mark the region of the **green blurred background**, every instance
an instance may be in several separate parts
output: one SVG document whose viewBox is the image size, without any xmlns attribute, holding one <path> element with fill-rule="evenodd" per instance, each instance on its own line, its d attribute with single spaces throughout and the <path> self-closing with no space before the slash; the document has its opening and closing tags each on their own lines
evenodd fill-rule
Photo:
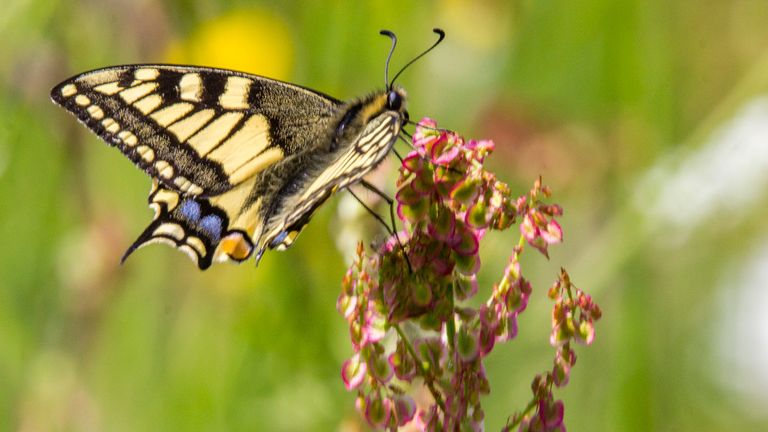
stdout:
<svg viewBox="0 0 768 432">
<path fill-rule="evenodd" d="M 52 85 L 87 69 L 122 63 L 173 62 L 229 67 L 300 83 L 344 99 L 381 87 L 389 41 L 377 34 L 384 27 L 400 35 L 395 68 L 432 43 L 434 26 L 446 29 L 446 42 L 398 80 L 409 92 L 411 118 L 429 117 L 468 136 L 496 140 L 492 166 L 521 195 L 540 173 L 564 208 L 565 245 L 553 248 L 551 262 L 530 253 L 523 264 L 536 289 L 515 341 L 495 349 L 487 364 L 493 391 L 485 400 L 488 430 L 499 430 L 507 415 L 527 402 L 532 374 L 551 366 L 547 288 L 563 264 L 578 286 L 592 293 L 604 310 L 593 347 L 578 347 L 579 359 L 568 388 L 558 394 L 565 403 L 569 431 L 671 431 L 768 430 L 768 193 L 768 1 L 632 0 L 285 2 L 190 0 L 5 0 L 0 23 L 0 429 L 26 431 L 247 430 L 365 430 L 339 377 L 340 363 L 351 354 L 346 326 L 334 309 L 346 260 L 357 238 L 375 239 L 371 219 L 342 193 L 325 205 L 289 252 L 267 254 L 260 265 L 221 265 L 202 273 L 182 254 L 160 245 L 143 249 L 120 267 L 119 256 L 151 218 L 145 203 L 150 181 L 115 150 L 103 144 L 47 99 Z M 483 292 L 499 275 L 517 235 L 493 235 L 484 247 Z M 376 175 L 392 191 L 395 167 L 390 161 Z"/>
</svg>

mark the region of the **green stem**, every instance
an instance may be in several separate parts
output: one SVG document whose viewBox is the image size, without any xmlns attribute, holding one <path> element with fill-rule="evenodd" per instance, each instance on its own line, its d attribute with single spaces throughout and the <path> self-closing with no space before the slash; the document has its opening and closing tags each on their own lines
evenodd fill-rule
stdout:
<svg viewBox="0 0 768 432">
<path fill-rule="evenodd" d="M 451 314 L 449 318 L 446 322 L 446 332 L 448 344 L 449 352 L 449 358 L 454 359 L 453 353 L 454 355 L 455 346 L 454 342 L 456 330 L 455 325 L 455 307 L 454 290 L 455 278 L 449 289 L 448 295 L 451 301 L 450 310 L 451 310 Z"/>
<path fill-rule="evenodd" d="M 415 363 L 419 369 L 430 392 L 435 400 L 436 403 L 445 414 L 445 406 L 439 393 L 434 385 L 434 379 L 429 376 L 429 372 L 419 358 L 414 348 L 407 337 L 398 324 L 393 324 L 392 326 L 395 330 L 405 345 L 407 350 L 413 358 Z"/>
<path fill-rule="evenodd" d="M 509 417 L 507 423 L 507 429 L 510 430 L 519 424 L 526 415 L 535 407 L 537 403 L 537 399 L 535 398 L 530 401 L 526 407 L 522 412 L 512 424 L 509 423 Z"/>
</svg>

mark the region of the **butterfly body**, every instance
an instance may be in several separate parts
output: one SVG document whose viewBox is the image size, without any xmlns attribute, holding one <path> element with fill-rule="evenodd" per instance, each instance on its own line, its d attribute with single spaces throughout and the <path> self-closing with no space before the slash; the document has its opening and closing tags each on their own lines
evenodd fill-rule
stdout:
<svg viewBox="0 0 768 432">
<path fill-rule="evenodd" d="M 219 69 L 168 65 L 129 65 L 100 69 L 75 76 L 54 87 L 51 96 L 54 101 L 76 116 L 84 125 L 108 143 L 117 148 L 154 180 L 148 203 L 155 211 L 154 219 L 125 254 L 151 242 L 166 242 L 188 253 L 202 270 L 215 261 L 242 261 L 253 255 L 259 259 L 266 248 L 288 248 L 317 208 L 335 192 L 359 181 L 386 157 L 408 117 L 404 107 L 405 92 L 400 89 L 388 88 L 346 103 L 316 91 L 263 77 Z"/>
</svg>

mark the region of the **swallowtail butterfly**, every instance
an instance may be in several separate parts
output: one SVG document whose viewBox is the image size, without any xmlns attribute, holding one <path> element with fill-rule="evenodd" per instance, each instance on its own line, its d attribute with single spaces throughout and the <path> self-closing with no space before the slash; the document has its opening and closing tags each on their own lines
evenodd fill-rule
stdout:
<svg viewBox="0 0 768 432">
<path fill-rule="evenodd" d="M 358 182 L 387 156 L 408 119 L 404 90 L 393 84 L 404 69 L 437 45 L 444 37 L 444 31 L 435 29 L 440 39 L 403 68 L 390 82 L 385 71 L 385 88 L 358 99 L 345 102 L 307 88 L 256 75 L 206 67 L 151 64 L 106 67 L 69 78 L 52 89 L 51 99 L 77 117 L 88 129 L 119 150 L 153 179 L 148 201 L 155 213 L 152 221 L 125 253 L 123 260 L 140 246 L 155 242 L 165 242 L 187 253 L 202 270 L 219 261 L 243 261 L 253 255 L 258 262 L 266 248 L 282 250 L 290 246 L 316 209 L 335 192 Z M 393 33 L 381 31 L 392 39 L 386 71 L 397 41 Z"/>
</svg>

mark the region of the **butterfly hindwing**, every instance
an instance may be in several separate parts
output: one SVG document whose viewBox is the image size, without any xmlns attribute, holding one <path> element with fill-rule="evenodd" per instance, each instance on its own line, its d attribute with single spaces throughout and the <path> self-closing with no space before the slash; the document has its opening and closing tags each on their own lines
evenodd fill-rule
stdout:
<svg viewBox="0 0 768 432">
<path fill-rule="evenodd" d="M 101 69 L 78 75 L 56 86 L 51 93 L 53 100 L 74 114 L 90 129 L 110 144 L 118 148 L 137 165 L 168 188 L 190 195 L 216 195 L 231 189 L 286 156 L 317 145 L 314 139 L 328 128 L 341 103 L 325 95 L 297 86 L 262 77 L 225 70 L 185 66 L 153 65 L 132 65 Z"/>
<path fill-rule="evenodd" d="M 267 217 L 262 234 L 256 238 L 257 250 L 261 252 L 266 247 L 283 249 L 289 247 L 317 208 L 335 192 L 359 181 L 387 156 L 399 134 L 402 124 L 400 115 L 393 111 L 386 111 L 370 120 L 356 139 L 350 144 L 342 147 L 322 165 L 322 170 L 311 171 L 305 176 L 294 179 L 300 184 L 287 184 L 285 188 L 293 188 L 272 214 Z"/>
</svg>

